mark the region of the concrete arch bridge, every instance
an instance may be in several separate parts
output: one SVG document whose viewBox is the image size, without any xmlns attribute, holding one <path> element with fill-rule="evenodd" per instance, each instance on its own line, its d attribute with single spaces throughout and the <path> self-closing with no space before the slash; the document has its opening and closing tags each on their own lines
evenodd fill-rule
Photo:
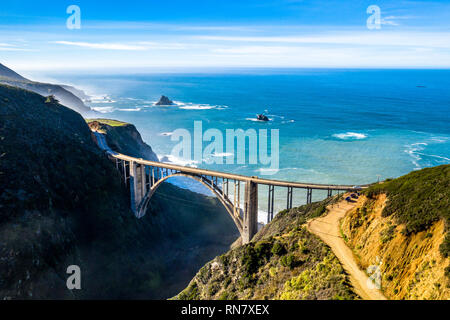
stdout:
<svg viewBox="0 0 450 320">
<path fill-rule="evenodd" d="M 117 169 L 121 172 L 123 179 L 130 189 L 132 210 L 137 218 L 143 217 L 146 213 L 153 195 L 160 185 L 165 181 L 173 177 L 183 176 L 196 180 L 205 186 L 217 197 L 233 220 L 241 235 L 243 243 L 248 243 L 257 232 L 258 192 L 259 186 L 267 186 L 268 194 L 268 207 L 267 222 L 273 220 L 275 195 L 275 187 L 286 189 L 286 209 L 292 208 L 293 189 L 303 189 L 306 193 L 307 203 L 312 203 L 312 190 L 326 190 L 328 198 L 332 196 L 333 191 L 358 191 L 368 186 L 333 185 L 282 181 L 259 178 L 255 176 L 247 176 L 227 173 L 158 162 L 150 161 L 121 154 L 105 149 L 109 157 L 114 161 Z M 245 193 L 241 200 L 241 188 Z"/>
</svg>

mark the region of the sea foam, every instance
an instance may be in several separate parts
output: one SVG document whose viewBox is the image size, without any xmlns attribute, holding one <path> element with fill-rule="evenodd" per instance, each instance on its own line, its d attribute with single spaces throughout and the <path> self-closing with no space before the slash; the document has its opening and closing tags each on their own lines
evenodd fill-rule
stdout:
<svg viewBox="0 0 450 320">
<path fill-rule="evenodd" d="M 333 134 L 333 137 L 343 140 L 361 140 L 367 138 L 367 135 L 362 133 L 351 132 L 347 132 L 345 133 Z"/>
</svg>

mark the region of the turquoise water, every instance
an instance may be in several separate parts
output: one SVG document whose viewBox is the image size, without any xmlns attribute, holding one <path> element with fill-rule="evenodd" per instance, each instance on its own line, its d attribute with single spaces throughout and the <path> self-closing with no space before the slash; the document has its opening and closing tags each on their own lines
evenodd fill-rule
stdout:
<svg viewBox="0 0 450 320">
<path fill-rule="evenodd" d="M 91 105 L 103 114 L 104 118 L 114 118 L 135 124 L 145 140 L 161 158 L 170 154 L 175 143 L 169 134 L 180 127 L 193 132 L 194 121 L 202 121 L 204 131 L 210 128 L 219 129 L 225 135 L 225 129 L 278 129 L 280 142 L 280 170 L 274 174 L 269 170 L 263 170 L 268 166 L 245 164 L 222 165 L 202 163 L 189 163 L 198 167 L 283 180 L 339 184 L 363 184 L 390 177 L 396 177 L 426 167 L 450 163 L 450 70 L 239 70 L 232 72 L 192 74 L 86 75 L 52 75 L 60 82 L 71 83 L 95 96 Z M 157 107 L 153 105 L 163 93 L 179 104 L 171 107 Z M 266 111 L 271 121 L 267 123 L 253 121 L 256 113 Z M 305 202 L 305 196 L 301 191 L 294 191 L 294 205 Z M 260 210 L 264 211 L 266 206 L 265 191 L 261 190 Z M 286 201 L 279 200 L 276 205 L 277 209 L 282 209 Z M 278 190 L 278 195 L 285 200 L 284 191 Z M 184 163 L 180 159 L 168 158 L 173 162 Z M 317 199 L 324 195 L 317 193 L 312 196 Z M 198 186 L 189 184 L 193 188 Z"/>
</svg>

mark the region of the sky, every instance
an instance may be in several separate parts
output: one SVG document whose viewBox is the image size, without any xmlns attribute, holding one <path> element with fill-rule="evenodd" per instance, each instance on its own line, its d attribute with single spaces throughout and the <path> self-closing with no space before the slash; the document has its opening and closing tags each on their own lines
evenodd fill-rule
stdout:
<svg viewBox="0 0 450 320">
<path fill-rule="evenodd" d="M 77 1 L 51 0 L 41 1 L 15 0 L 0 2 L 0 62 L 19 71 L 60 70 L 87 71 L 134 72 L 186 68 L 192 70 L 207 68 L 251 67 L 296 68 L 450 68 L 450 0 L 419 1 L 385 0 L 195 0 L 186 1 L 178 0 Z M 79 18 L 74 16 L 75 11 L 67 9 L 74 4 L 80 11 Z M 80 28 L 72 28 L 78 20 Z"/>
</svg>

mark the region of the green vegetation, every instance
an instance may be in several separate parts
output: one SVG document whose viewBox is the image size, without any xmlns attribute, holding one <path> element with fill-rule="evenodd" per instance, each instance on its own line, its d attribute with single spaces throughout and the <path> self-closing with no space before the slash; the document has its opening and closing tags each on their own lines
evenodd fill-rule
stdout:
<svg viewBox="0 0 450 320">
<path fill-rule="evenodd" d="M 175 299 L 187 299 L 192 296 L 201 299 L 353 299 L 357 298 L 340 263 L 329 248 L 319 239 L 307 231 L 303 226 L 305 219 L 320 212 L 324 212 L 327 205 L 336 199 L 328 199 L 323 202 L 311 204 L 285 211 L 276 216 L 272 223 L 266 226 L 257 234 L 252 242 L 243 246 L 236 248 L 218 257 L 203 267 L 197 274 L 188 287 L 179 294 Z"/>
<path fill-rule="evenodd" d="M 381 238 L 381 242 L 384 244 L 392 240 L 395 236 L 395 228 L 397 228 L 393 225 L 390 225 L 380 233 Z"/>
<path fill-rule="evenodd" d="M 444 242 L 439 249 L 444 257 L 448 257 L 450 253 L 450 235 L 449 231 L 450 225 L 450 165 L 442 165 L 435 167 L 412 172 L 402 177 L 371 186 L 365 193 L 370 198 L 383 193 L 387 195 L 388 201 L 382 213 L 384 217 L 393 215 L 399 223 L 403 223 L 406 227 L 405 231 L 407 235 L 428 229 L 435 222 L 442 219 L 445 221 L 447 234 Z"/>
<path fill-rule="evenodd" d="M 181 293 L 180 292 L 179 299 L 182 300 L 198 300 L 199 298 L 198 286 L 197 286 L 196 282 L 191 282 L 187 288 Z"/>
<path fill-rule="evenodd" d="M 99 118 L 97 119 L 85 119 L 86 123 L 90 123 L 96 121 L 100 123 L 115 127 L 118 126 L 122 126 L 129 125 L 129 123 L 123 122 L 118 120 L 108 119 Z"/>
<path fill-rule="evenodd" d="M 331 251 L 329 251 L 327 256 L 313 268 L 304 270 L 301 274 L 286 281 L 283 292 L 281 294 L 280 299 L 289 300 L 294 300 L 307 299 L 312 296 L 317 292 L 328 288 L 331 283 L 336 285 L 337 283 L 344 285 L 347 281 L 346 277 L 344 276 L 342 267 L 337 259 Z M 355 298 L 351 292 L 344 290 L 333 293 L 335 294 L 328 298 L 330 299 L 337 300 L 351 300 Z"/>
</svg>

